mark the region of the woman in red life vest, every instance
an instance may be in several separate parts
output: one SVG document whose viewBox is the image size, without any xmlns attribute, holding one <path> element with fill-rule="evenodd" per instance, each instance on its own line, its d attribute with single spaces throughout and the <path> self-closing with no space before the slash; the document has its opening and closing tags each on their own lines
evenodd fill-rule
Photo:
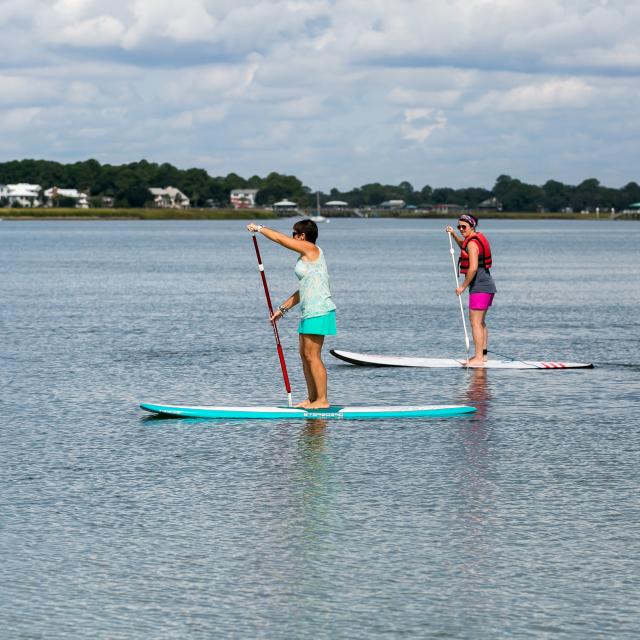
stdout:
<svg viewBox="0 0 640 640">
<path fill-rule="evenodd" d="M 452 227 L 448 226 L 445 230 L 450 234 L 461 249 L 459 261 L 459 271 L 466 276 L 463 282 L 455 291 L 459 297 L 465 289 L 469 288 L 469 315 L 474 345 L 475 353 L 467 362 L 467 366 L 482 366 L 487 358 L 488 332 L 485 321 L 487 312 L 492 303 L 496 290 L 495 284 L 491 276 L 490 269 L 492 265 L 491 249 L 487 239 L 482 233 L 475 231 L 479 220 L 471 214 L 462 214 L 459 219 L 457 227 L 463 237 L 458 237 Z"/>
</svg>

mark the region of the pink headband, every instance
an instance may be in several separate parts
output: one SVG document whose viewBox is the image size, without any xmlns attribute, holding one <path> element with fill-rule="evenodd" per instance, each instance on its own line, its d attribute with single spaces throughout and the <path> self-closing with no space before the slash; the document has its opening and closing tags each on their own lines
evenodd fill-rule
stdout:
<svg viewBox="0 0 640 640">
<path fill-rule="evenodd" d="M 477 227 L 476 226 L 476 221 L 471 216 L 464 214 L 463 214 L 458 219 L 466 222 L 473 228 Z"/>
</svg>

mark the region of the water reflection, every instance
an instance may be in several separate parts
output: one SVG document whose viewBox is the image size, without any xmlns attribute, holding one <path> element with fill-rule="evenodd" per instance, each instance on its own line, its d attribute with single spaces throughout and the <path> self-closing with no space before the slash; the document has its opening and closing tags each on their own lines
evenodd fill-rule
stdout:
<svg viewBox="0 0 640 640">
<path fill-rule="evenodd" d="M 313 595 L 323 601 L 331 596 L 332 584 L 325 567 L 330 566 L 334 552 L 332 531 L 336 530 L 338 523 L 334 522 L 336 515 L 333 505 L 332 495 L 333 479 L 330 461 L 327 450 L 327 420 L 306 420 L 298 431 L 293 450 L 293 465 L 289 479 L 289 490 L 293 500 L 287 519 L 289 531 L 287 548 L 283 550 L 282 564 L 287 566 L 288 581 L 297 591 Z"/>
<path fill-rule="evenodd" d="M 301 496 L 301 502 L 300 506 L 304 523 L 305 537 L 309 536 L 312 538 L 324 528 L 327 509 L 329 490 L 328 483 L 330 475 L 327 468 L 326 439 L 327 421 L 320 419 L 315 420 L 307 420 L 299 435 L 297 444 L 298 452 L 297 458 L 298 466 L 297 480 L 300 486 Z"/>
<path fill-rule="evenodd" d="M 305 425 L 301 432 L 299 440 L 302 452 L 322 453 L 324 451 L 326 430 L 329 421 L 322 419 L 310 419 L 305 421 Z"/>
<path fill-rule="evenodd" d="M 476 407 L 477 411 L 474 415 L 474 423 L 484 425 L 486 419 L 491 397 L 487 375 L 488 375 L 488 370 L 484 368 L 478 368 L 474 369 L 468 369 L 471 375 L 465 396 L 467 404 Z"/>
<path fill-rule="evenodd" d="M 479 368 L 469 370 L 470 377 L 465 395 L 466 403 L 473 406 L 477 409 L 472 418 L 468 423 L 468 428 L 462 431 L 465 462 L 468 466 L 468 473 L 470 478 L 475 481 L 480 481 L 485 475 L 488 451 L 487 443 L 488 439 L 488 419 L 491 396 L 487 370 Z"/>
<path fill-rule="evenodd" d="M 494 485 L 492 479 L 492 468 L 491 451 L 489 443 L 489 422 L 491 395 L 487 369 L 470 369 L 465 398 L 466 403 L 474 406 L 477 410 L 465 429 L 461 430 L 461 450 L 459 474 L 461 503 L 459 516 L 464 534 L 464 550 L 460 559 L 463 570 L 472 574 L 482 573 L 484 567 L 491 564 L 493 537 L 491 533 L 492 517 L 495 507 Z"/>
</svg>

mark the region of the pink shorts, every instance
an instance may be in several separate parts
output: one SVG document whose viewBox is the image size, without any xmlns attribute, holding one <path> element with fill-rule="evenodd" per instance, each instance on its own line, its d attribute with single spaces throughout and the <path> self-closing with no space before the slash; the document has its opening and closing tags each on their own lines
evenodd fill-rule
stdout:
<svg viewBox="0 0 640 640">
<path fill-rule="evenodd" d="M 474 310 L 487 310 L 492 304 L 493 299 L 495 294 L 491 293 L 469 293 L 469 309 Z"/>
</svg>

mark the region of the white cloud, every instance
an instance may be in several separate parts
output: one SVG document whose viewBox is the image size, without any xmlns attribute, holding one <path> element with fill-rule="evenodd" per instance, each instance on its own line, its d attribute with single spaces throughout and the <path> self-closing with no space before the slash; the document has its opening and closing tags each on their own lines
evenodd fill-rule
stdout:
<svg viewBox="0 0 640 640">
<path fill-rule="evenodd" d="M 91 47 L 114 46 L 118 45 L 124 33 L 124 25 L 117 19 L 110 16 L 100 16 L 86 20 L 78 21 L 67 25 L 52 37 L 52 40 L 72 46 L 81 47 Z"/>
<path fill-rule="evenodd" d="M 447 120 L 443 112 L 434 110 L 429 108 L 414 108 L 405 110 L 404 119 L 402 126 L 402 132 L 404 139 L 424 143 L 434 132 L 445 128 Z"/>
<path fill-rule="evenodd" d="M 98 88 L 94 84 L 87 82 L 73 81 L 64 88 L 67 98 L 70 103 L 81 105 L 93 104 L 100 100 L 100 96 Z"/>
<path fill-rule="evenodd" d="M 31 78 L 12 74 L 0 74 L 0 105 L 14 106 L 23 104 L 32 105 L 46 103 L 58 97 L 60 90 L 58 83 L 49 79 L 43 79 L 35 84 Z"/>
<path fill-rule="evenodd" d="M 37 116 L 41 113 L 41 109 L 37 108 L 16 108 L 0 112 L 0 130 L 13 131 L 19 131 L 31 126 Z"/>
<path fill-rule="evenodd" d="M 303 96 L 280 104 L 276 112 L 281 117 L 286 118 L 301 119 L 313 117 L 319 115 L 321 108 L 318 98 L 311 96 Z"/>
<path fill-rule="evenodd" d="M 195 121 L 200 124 L 215 123 L 220 122 L 225 119 L 228 112 L 227 106 L 221 104 L 219 105 L 205 107 L 195 110 L 194 115 Z"/>
<path fill-rule="evenodd" d="M 72 19 L 82 18 L 86 13 L 95 3 L 91 0 L 57 0 L 53 4 L 53 10 L 61 15 L 66 16 Z"/>
<path fill-rule="evenodd" d="M 152 39 L 166 40 L 172 40 L 176 42 L 187 42 L 200 41 L 215 35 L 216 20 L 208 11 L 201 0 L 181 0 L 177 3 L 173 0 L 134 0 L 131 6 L 133 18 L 131 25 L 123 39 L 122 45 L 127 49 L 132 49 L 139 45 L 148 43 Z"/>
<path fill-rule="evenodd" d="M 467 110 L 471 113 L 479 113 L 483 111 L 528 111 L 550 109 L 572 109 L 588 107 L 594 92 L 593 87 L 580 78 L 555 78 L 549 80 L 525 84 L 503 91 L 490 91 L 477 101 L 470 104 Z"/>
<path fill-rule="evenodd" d="M 449 106 L 454 104 L 459 101 L 463 94 L 463 91 L 458 89 L 450 89 L 427 91 L 421 91 L 410 88 L 398 87 L 394 87 L 388 94 L 387 98 L 389 102 L 396 104 L 413 106 L 423 104 L 427 104 L 433 106 Z"/>
</svg>

